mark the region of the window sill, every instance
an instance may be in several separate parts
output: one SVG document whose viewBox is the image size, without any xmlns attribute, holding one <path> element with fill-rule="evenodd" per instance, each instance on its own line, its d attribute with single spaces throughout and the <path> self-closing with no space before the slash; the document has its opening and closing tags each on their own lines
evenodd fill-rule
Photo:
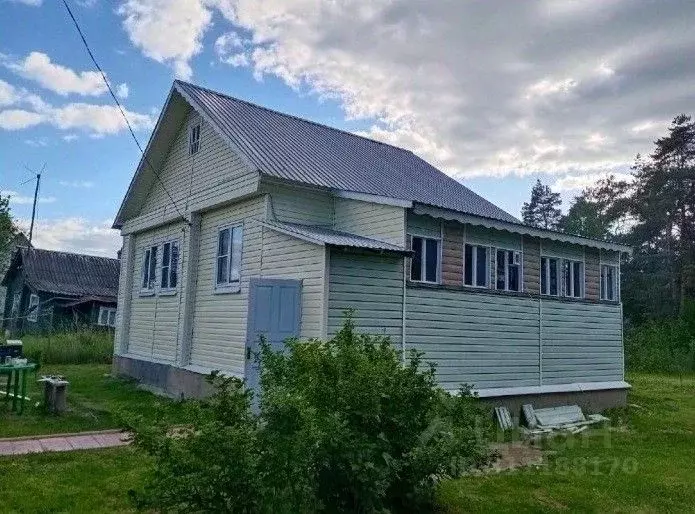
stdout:
<svg viewBox="0 0 695 514">
<path fill-rule="evenodd" d="M 160 290 L 159 295 L 162 296 L 174 296 L 177 294 L 177 290 L 173 289 L 170 289 L 166 290 Z"/>
<path fill-rule="evenodd" d="M 142 297 L 151 297 L 155 296 L 155 291 L 151 290 L 142 290 L 139 292 L 139 296 Z"/>
<path fill-rule="evenodd" d="M 213 290 L 213 294 L 235 294 L 240 293 L 240 285 L 233 285 L 235 286 L 217 287 Z"/>
</svg>

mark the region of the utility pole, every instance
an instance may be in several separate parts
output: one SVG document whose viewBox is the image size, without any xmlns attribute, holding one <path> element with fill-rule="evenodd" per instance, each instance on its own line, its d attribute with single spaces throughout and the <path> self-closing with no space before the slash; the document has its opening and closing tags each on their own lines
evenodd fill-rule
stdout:
<svg viewBox="0 0 695 514">
<path fill-rule="evenodd" d="M 32 239 L 35 220 L 36 210 L 40 185 L 41 175 L 45 168 L 45 163 L 40 172 L 36 174 L 36 183 L 33 204 L 31 221 L 29 235 L 29 242 L 31 245 Z"/>
</svg>

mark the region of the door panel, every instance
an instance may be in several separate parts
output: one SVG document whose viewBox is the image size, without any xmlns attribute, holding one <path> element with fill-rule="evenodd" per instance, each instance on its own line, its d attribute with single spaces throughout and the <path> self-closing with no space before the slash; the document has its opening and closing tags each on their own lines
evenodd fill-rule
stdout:
<svg viewBox="0 0 695 514">
<path fill-rule="evenodd" d="M 301 281 L 280 279 L 251 279 L 250 284 L 248 314 L 246 362 L 245 367 L 245 377 L 246 385 L 257 393 L 259 382 L 259 366 L 256 360 L 261 336 L 265 339 L 275 351 L 281 351 L 284 347 L 284 343 L 288 338 L 299 337 L 301 313 Z"/>
</svg>

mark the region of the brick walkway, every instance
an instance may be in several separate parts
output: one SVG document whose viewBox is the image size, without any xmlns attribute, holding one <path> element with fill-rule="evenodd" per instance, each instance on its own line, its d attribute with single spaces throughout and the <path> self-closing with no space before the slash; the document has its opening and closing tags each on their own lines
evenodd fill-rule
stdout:
<svg viewBox="0 0 695 514">
<path fill-rule="evenodd" d="M 73 434 L 50 435 L 25 438 L 0 439 L 0 456 L 29 454 L 34 453 L 66 451 L 117 447 L 130 444 L 129 434 L 114 430 L 78 433 Z"/>
</svg>

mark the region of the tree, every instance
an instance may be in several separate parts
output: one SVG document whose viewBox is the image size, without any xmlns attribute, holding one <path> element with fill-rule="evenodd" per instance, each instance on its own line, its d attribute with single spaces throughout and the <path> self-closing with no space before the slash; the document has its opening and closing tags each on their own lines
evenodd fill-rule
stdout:
<svg viewBox="0 0 695 514">
<path fill-rule="evenodd" d="M 546 229 L 558 229 L 562 216 L 560 208 L 562 202 L 559 193 L 553 193 L 549 186 L 545 185 L 538 179 L 531 192 L 531 197 L 530 201 L 523 204 L 522 211 L 522 217 L 525 224 Z"/>
<path fill-rule="evenodd" d="M 16 235 L 16 230 L 11 216 L 9 204 L 9 197 L 4 197 L 0 194 L 0 270 L 2 269 L 3 265 L 9 258 L 14 240 Z"/>
</svg>

